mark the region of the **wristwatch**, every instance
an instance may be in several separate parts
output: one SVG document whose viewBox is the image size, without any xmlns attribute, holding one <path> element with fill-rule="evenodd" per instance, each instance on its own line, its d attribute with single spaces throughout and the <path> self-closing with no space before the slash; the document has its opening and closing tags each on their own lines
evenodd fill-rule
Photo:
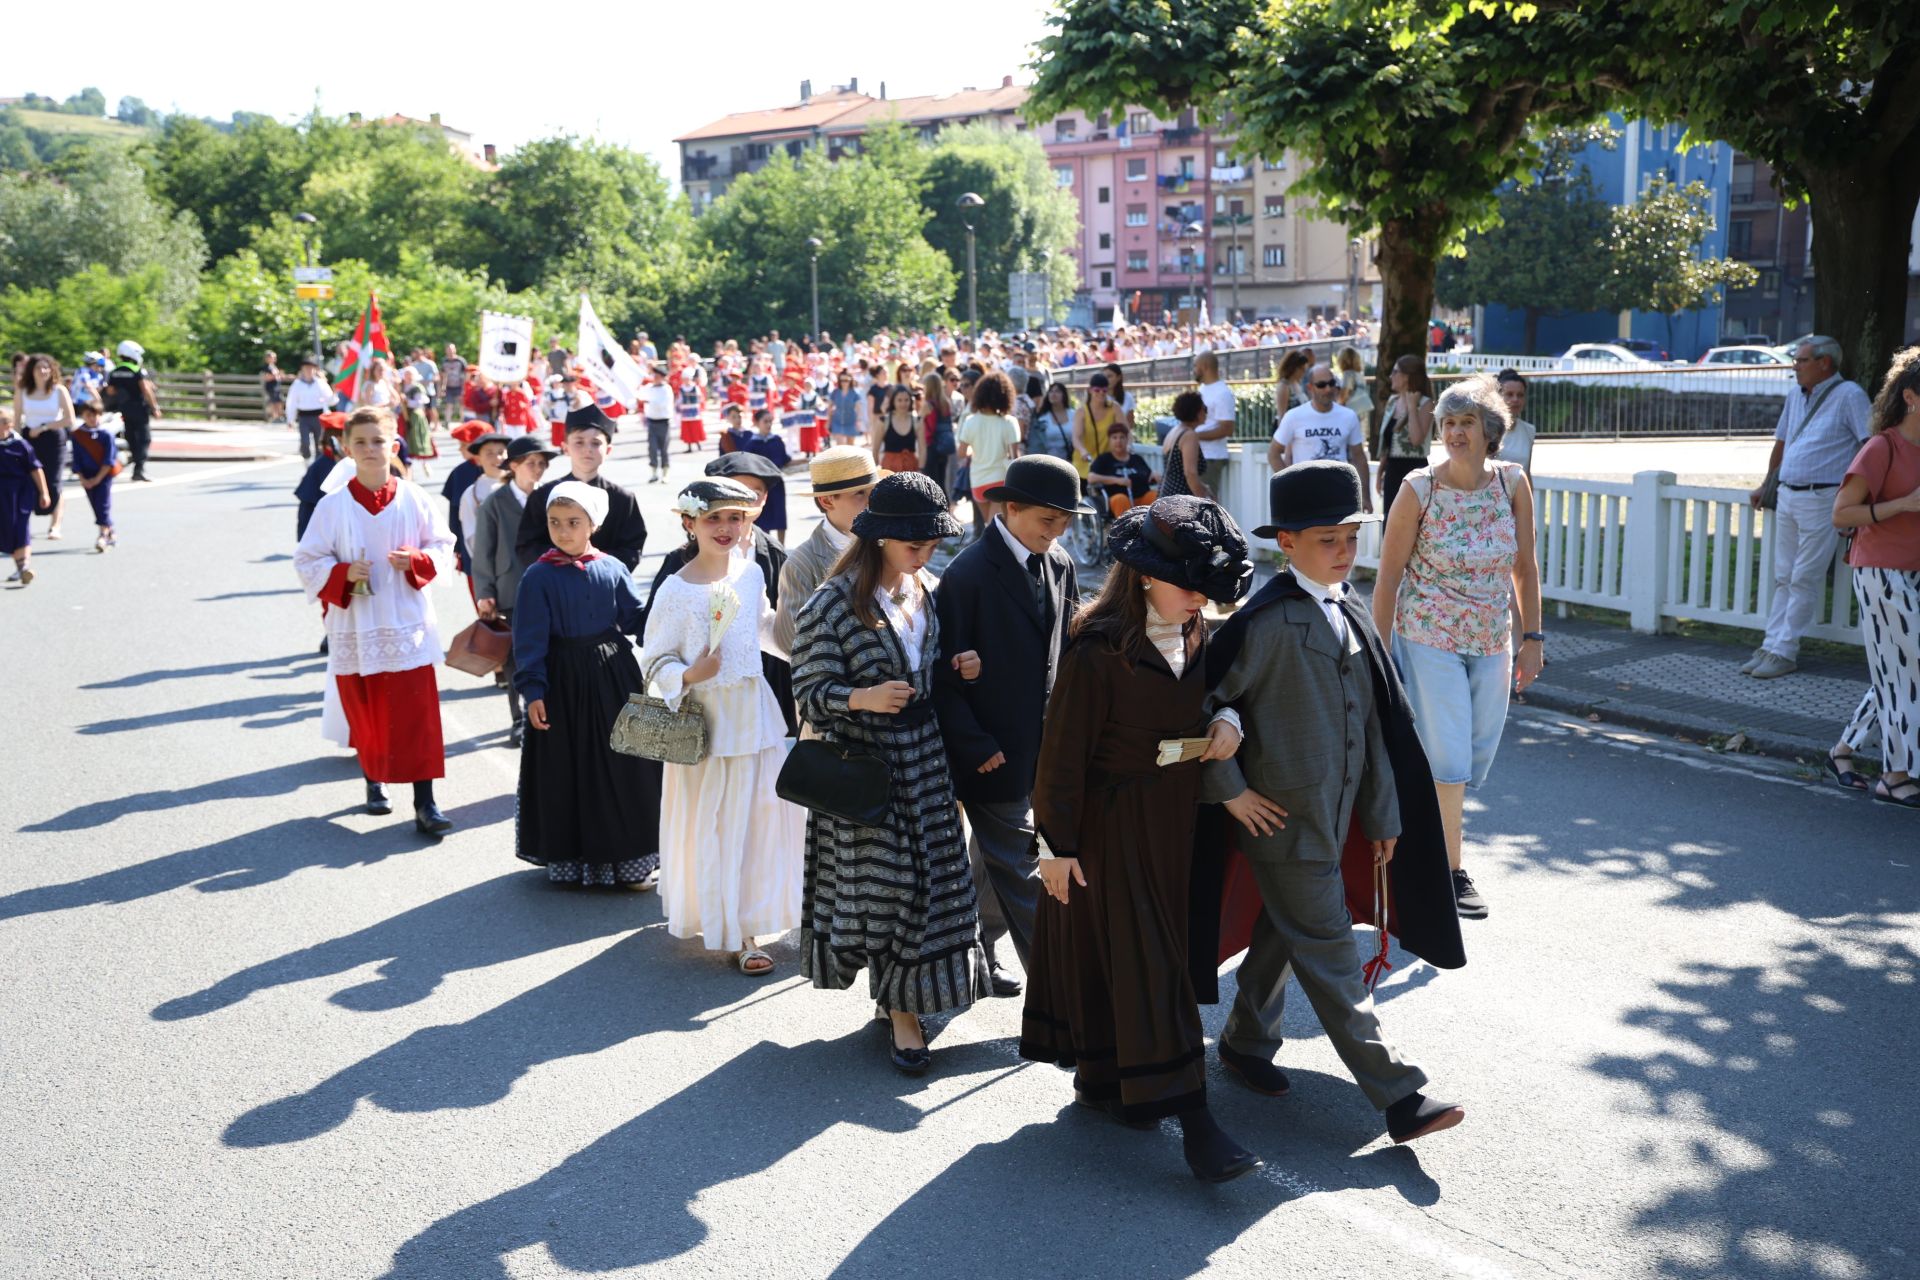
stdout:
<svg viewBox="0 0 1920 1280">
<path fill-rule="evenodd" d="M 1528 641 L 1535 641 L 1544 644 L 1547 637 L 1545 632 L 1524 632 L 1522 636 L 1523 642 Z"/>
</svg>

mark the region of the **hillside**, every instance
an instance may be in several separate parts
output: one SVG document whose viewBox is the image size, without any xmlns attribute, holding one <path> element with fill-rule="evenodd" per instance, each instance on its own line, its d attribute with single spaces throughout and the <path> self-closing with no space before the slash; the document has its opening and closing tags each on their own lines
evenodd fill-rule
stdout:
<svg viewBox="0 0 1920 1280">
<path fill-rule="evenodd" d="M 13 107 L 11 111 L 15 119 L 23 126 L 51 134 L 85 135 L 91 137 L 135 141 L 147 134 L 149 130 L 111 118 L 70 114 Z"/>
</svg>

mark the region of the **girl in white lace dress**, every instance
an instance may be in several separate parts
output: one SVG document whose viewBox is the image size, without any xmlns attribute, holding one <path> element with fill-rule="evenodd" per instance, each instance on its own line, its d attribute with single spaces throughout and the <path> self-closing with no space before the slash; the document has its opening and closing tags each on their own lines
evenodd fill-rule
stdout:
<svg viewBox="0 0 1920 1280">
<path fill-rule="evenodd" d="M 670 934 L 681 939 L 700 935 L 708 949 L 734 951 L 741 970 L 754 977 L 769 974 L 774 963 L 755 941 L 799 926 L 804 812 L 775 796 L 775 781 L 787 754 L 785 718 L 763 674 L 760 652 L 769 643 L 772 613 L 758 562 L 732 553 L 735 545 L 750 540 L 756 494 L 732 478 L 696 480 L 681 491 L 677 506 L 688 519 L 698 552 L 683 569 L 660 583 L 649 606 L 640 666 L 659 694 L 677 709 L 688 696 L 699 704 L 708 725 L 709 753 L 698 765 L 663 765 L 660 888 Z M 737 612 L 716 646 L 709 648 L 711 618 L 721 600 L 737 601 Z"/>
</svg>

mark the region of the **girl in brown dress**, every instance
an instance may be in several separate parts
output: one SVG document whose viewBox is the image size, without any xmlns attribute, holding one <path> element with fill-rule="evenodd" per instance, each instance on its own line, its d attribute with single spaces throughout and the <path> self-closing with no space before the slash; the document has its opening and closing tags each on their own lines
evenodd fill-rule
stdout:
<svg viewBox="0 0 1920 1280">
<path fill-rule="evenodd" d="M 1177 495 L 1125 513 L 1110 526 L 1110 545 L 1116 564 L 1098 598 L 1074 619 L 1049 705 L 1034 794 L 1045 888 L 1037 922 L 1020 1053 L 1075 1070 L 1075 1100 L 1141 1129 L 1171 1115 L 1180 1121 L 1186 1158 L 1197 1178 L 1224 1182 L 1262 1163 L 1219 1129 L 1206 1103 L 1203 1032 L 1188 966 L 1188 898 L 1200 761 L 1230 751 L 1231 734 L 1211 734 L 1203 708 L 1206 690 L 1204 602 L 1240 600 L 1252 581 L 1245 539 L 1225 510 L 1204 499 Z M 1161 765 L 1163 740 L 1205 737 L 1211 741 L 1194 759 Z"/>
</svg>

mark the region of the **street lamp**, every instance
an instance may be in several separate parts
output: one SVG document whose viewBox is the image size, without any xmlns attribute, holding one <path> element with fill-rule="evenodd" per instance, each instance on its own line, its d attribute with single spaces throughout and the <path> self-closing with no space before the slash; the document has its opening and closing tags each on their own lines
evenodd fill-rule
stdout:
<svg viewBox="0 0 1920 1280">
<path fill-rule="evenodd" d="M 962 194 L 956 201 L 956 207 L 961 209 L 967 232 L 967 262 L 969 306 L 968 310 L 969 328 L 972 337 L 977 344 L 979 336 L 977 313 L 977 276 L 975 250 L 975 219 L 978 210 L 985 206 L 984 198 L 970 191 Z"/>
<path fill-rule="evenodd" d="M 1050 248 L 1042 248 L 1038 254 L 1043 282 L 1043 310 L 1040 328 L 1043 332 L 1051 319 L 1051 289 L 1050 262 L 1053 255 Z"/>
<path fill-rule="evenodd" d="M 1190 255 L 1187 262 L 1189 313 L 1189 354 L 1192 355 L 1196 348 L 1195 329 L 1198 306 L 1198 290 L 1192 285 L 1193 263 Z M 1179 232 L 1180 239 L 1184 242 L 1205 235 L 1206 227 L 1198 221 L 1191 221 L 1182 225 Z"/>
<path fill-rule="evenodd" d="M 1362 239 L 1355 237 L 1350 241 L 1349 252 L 1349 284 L 1347 295 L 1350 322 L 1357 324 L 1359 318 L 1358 289 L 1359 263 L 1363 245 Z"/>
<path fill-rule="evenodd" d="M 317 224 L 318 219 L 308 211 L 294 214 L 294 222 L 300 225 L 303 244 L 303 261 L 305 266 L 312 267 L 311 238 L 311 228 Z M 317 313 L 317 299 L 310 298 L 308 302 L 313 360 L 320 365 L 323 361 Z"/>
<path fill-rule="evenodd" d="M 818 265 L 819 251 L 824 244 L 818 237 L 810 237 L 805 241 L 810 253 L 811 302 L 812 332 L 817 336 L 820 332 L 820 319 L 818 285 Z"/>
</svg>

